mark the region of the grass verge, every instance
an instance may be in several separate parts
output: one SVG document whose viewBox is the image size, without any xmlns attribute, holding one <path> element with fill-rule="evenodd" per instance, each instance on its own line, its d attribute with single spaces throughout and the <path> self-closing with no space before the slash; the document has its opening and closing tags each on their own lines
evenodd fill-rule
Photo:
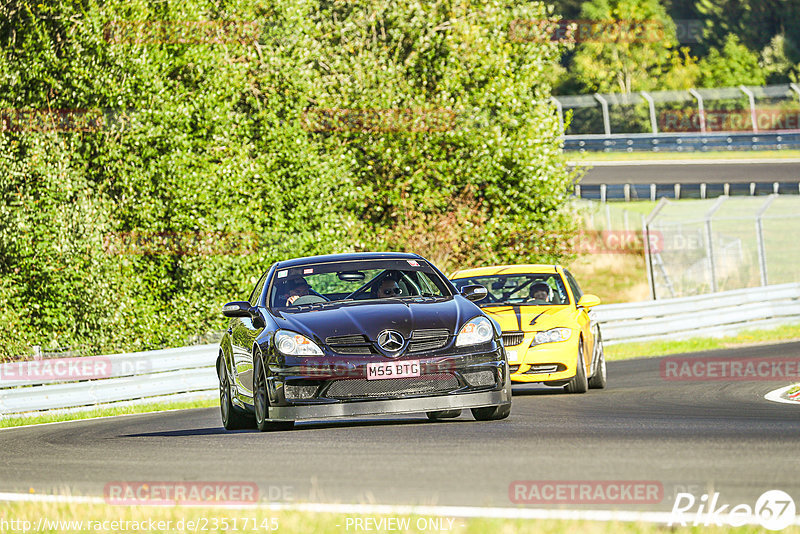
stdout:
<svg viewBox="0 0 800 534">
<path fill-rule="evenodd" d="M 9 523 L 4 531 L 68 532 L 221 532 L 237 531 L 252 532 L 316 533 L 321 534 L 363 531 L 427 533 L 445 531 L 456 534 L 501 533 L 505 534 L 578 532 L 590 534 L 653 534 L 667 532 L 678 534 L 693 532 L 715 533 L 732 532 L 745 534 L 762 532 L 761 527 L 680 527 L 668 529 L 664 526 L 644 523 L 540 520 L 429 517 L 409 515 L 353 515 L 291 511 L 271 511 L 267 509 L 241 509 L 172 507 L 137 507 L 68 503 L 50 504 L 28 503 L 5 503 L 0 506 L 0 522 L 17 521 L 14 525 Z M 781 531 L 787 534 L 799 534 L 800 528 L 791 526 Z M 392 519 L 392 523 L 381 523 L 381 519 Z M 359 529 L 356 520 L 362 521 Z M 370 528 L 365 528 L 367 519 Z"/>
<path fill-rule="evenodd" d="M 766 150 L 762 151 L 719 151 L 697 152 L 591 152 L 588 151 L 583 153 L 572 151 L 564 152 L 565 160 L 578 162 L 595 161 L 612 161 L 693 160 L 713 159 L 728 160 L 757 159 L 772 159 L 776 160 L 800 158 L 800 150 Z"/>
<path fill-rule="evenodd" d="M 695 338 L 673 341 L 657 341 L 615 344 L 603 347 L 607 361 L 620 360 L 643 357 L 653 357 L 680 353 L 705 351 L 741 347 L 779 342 L 800 341 L 800 323 L 792 325 L 785 325 L 770 329 L 750 330 L 743 331 L 737 335 L 717 338 Z"/>
<path fill-rule="evenodd" d="M 157 412 L 169 410 L 213 407 L 218 406 L 218 399 L 209 399 L 207 400 L 172 402 L 120 406 L 100 407 L 82 412 L 50 413 L 22 417 L 4 416 L 0 417 L 0 428 L 4 428 L 46 423 L 80 420 L 109 416 Z"/>
</svg>

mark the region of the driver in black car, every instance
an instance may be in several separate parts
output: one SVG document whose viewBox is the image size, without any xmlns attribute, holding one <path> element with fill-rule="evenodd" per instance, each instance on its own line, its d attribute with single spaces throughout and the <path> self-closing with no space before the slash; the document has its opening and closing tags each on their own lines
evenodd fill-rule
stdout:
<svg viewBox="0 0 800 534">
<path fill-rule="evenodd" d="M 303 277 L 292 280 L 286 281 L 287 291 L 286 306 L 291 306 L 299 297 L 311 294 L 311 287 Z"/>
</svg>

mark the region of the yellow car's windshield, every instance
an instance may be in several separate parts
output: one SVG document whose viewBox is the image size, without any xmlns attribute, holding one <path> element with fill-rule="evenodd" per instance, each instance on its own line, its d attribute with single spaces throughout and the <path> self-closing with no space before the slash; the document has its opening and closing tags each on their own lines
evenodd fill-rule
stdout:
<svg viewBox="0 0 800 534">
<path fill-rule="evenodd" d="M 518 274 L 477 276 L 452 280 L 454 284 L 459 290 L 466 285 L 479 284 L 487 288 L 488 293 L 486 297 L 475 303 L 482 307 L 502 305 L 535 305 L 540 306 L 569 304 L 569 298 L 560 275 L 556 273 L 527 274 Z"/>
</svg>

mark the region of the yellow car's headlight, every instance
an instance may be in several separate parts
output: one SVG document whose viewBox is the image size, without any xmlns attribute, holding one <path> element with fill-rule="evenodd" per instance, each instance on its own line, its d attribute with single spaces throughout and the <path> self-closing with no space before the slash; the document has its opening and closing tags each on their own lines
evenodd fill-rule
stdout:
<svg viewBox="0 0 800 534">
<path fill-rule="evenodd" d="M 530 347 L 546 343 L 566 341 L 571 337 L 572 329 L 563 327 L 565 328 L 556 328 L 536 333 L 531 343 Z"/>
</svg>

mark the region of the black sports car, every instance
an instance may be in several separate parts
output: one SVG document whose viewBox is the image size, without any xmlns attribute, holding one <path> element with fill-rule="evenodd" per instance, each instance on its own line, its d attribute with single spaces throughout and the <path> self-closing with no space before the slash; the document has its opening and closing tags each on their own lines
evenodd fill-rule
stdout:
<svg viewBox="0 0 800 534">
<path fill-rule="evenodd" d="M 217 364 L 222 421 L 227 430 L 257 426 L 261 431 L 291 428 L 296 420 L 379 414 L 426 412 L 430 419 L 457 417 L 468 407 L 477 420 L 501 420 L 510 414 L 511 392 L 507 363 L 499 327 L 471 301 L 483 299 L 487 290 L 480 285 L 465 286 L 460 293 L 436 267 L 415 253 L 361 253 L 298 258 L 273 264 L 257 283 L 248 301 L 227 303 L 222 313 L 232 319 L 221 341 Z"/>
</svg>

